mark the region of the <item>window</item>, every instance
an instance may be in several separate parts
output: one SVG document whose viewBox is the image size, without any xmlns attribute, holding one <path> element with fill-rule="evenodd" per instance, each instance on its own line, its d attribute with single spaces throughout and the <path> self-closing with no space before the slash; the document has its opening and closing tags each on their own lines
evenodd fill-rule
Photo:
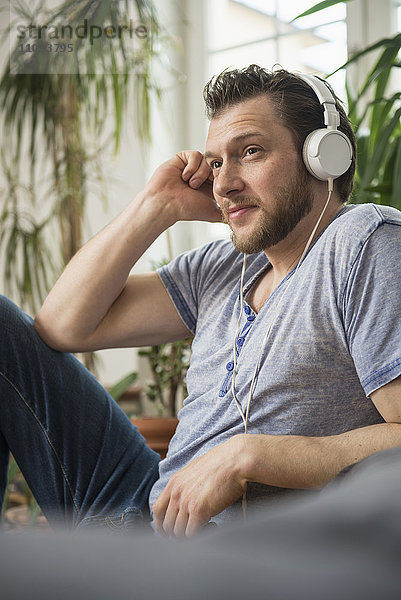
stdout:
<svg viewBox="0 0 401 600">
<path fill-rule="evenodd" d="M 242 67 L 254 62 L 270 68 L 277 63 L 288 69 L 323 74 L 328 74 L 346 61 L 347 53 L 346 8 L 344 3 L 336 5 L 308 17 L 292 22 L 295 17 L 312 5 L 311 0 L 299 0 L 295 2 L 288 0 L 209 0 L 209 40 L 209 75 L 219 72 L 228 66 Z M 333 77 L 330 81 L 339 94 L 344 90 L 344 72 Z"/>
<path fill-rule="evenodd" d="M 401 0 L 396 0 L 395 5 L 396 5 L 397 13 L 397 30 L 400 31 L 401 31 Z"/>
</svg>

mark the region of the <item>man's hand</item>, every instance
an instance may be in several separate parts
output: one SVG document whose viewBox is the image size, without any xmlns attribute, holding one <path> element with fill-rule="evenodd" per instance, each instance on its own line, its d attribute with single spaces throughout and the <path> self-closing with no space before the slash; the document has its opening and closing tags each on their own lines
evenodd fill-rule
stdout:
<svg viewBox="0 0 401 600">
<path fill-rule="evenodd" d="M 172 534 L 176 536 L 192 536 L 215 515 L 228 507 L 241 497 L 246 488 L 246 481 L 241 475 L 240 468 L 243 445 L 243 436 L 237 435 L 210 450 L 200 457 L 194 460 L 173 475 L 163 491 L 152 507 L 156 528 L 161 533 Z"/>
<path fill-rule="evenodd" d="M 184 151 L 177 154 L 169 160 L 158 167 L 149 181 L 144 191 L 145 195 L 149 195 L 160 202 L 161 208 L 169 213 L 172 223 L 182 220 L 197 220 L 213 222 L 221 222 L 221 213 L 214 200 L 212 185 L 211 171 L 202 154 L 196 151 Z"/>
</svg>

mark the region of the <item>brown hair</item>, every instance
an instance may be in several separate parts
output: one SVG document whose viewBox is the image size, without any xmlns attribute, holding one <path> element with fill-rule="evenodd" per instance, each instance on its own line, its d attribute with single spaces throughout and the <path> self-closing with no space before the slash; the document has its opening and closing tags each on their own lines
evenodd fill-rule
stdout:
<svg viewBox="0 0 401 600">
<path fill-rule="evenodd" d="M 247 99 L 263 94 L 267 94 L 284 125 L 291 131 L 296 146 L 302 157 L 302 149 L 305 138 L 313 130 L 325 127 L 323 117 L 323 109 L 315 93 L 307 83 L 294 74 L 282 69 L 271 71 L 253 64 L 246 68 L 226 70 L 210 79 L 203 91 L 207 117 L 211 119 L 226 109 Z M 336 107 L 340 115 L 340 124 L 339 129 L 350 139 L 353 149 L 353 161 L 347 172 L 335 180 L 335 185 L 342 201 L 346 203 L 352 191 L 355 170 L 356 150 L 355 136 L 350 122 L 340 102 L 329 84 L 325 82 L 328 86 L 336 101 Z"/>
</svg>

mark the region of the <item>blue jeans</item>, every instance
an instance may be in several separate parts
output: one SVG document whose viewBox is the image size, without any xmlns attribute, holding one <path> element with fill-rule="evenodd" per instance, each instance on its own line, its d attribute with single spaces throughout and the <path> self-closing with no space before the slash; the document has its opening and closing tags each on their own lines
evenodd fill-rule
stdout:
<svg viewBox="0 0 401 600">
<path fill-rule="evenodd" d="M 141 435 L 107 392 L 73 355 L 54 351 L 45 344 L 34 330 L 32 320 L 7 298 L 0 296 L 0 503 L 2 504 L 6 486 L 8 459 L 10 450 L 50 524 L 74 527 L 106 525 L 113 529 L 125 529 L 149 520 L 148 499 L 150 490 L 158 476 L 159 455 L 150 449 Z"/>
</svg>

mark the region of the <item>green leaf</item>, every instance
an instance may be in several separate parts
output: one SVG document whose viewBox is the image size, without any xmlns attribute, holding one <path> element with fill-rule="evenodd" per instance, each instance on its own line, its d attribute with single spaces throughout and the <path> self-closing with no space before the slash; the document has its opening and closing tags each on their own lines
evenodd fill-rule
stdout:
<svg viewBox="0 0 401 600">
<path fill-rule="evenodd" d="M 387 100 L 381 99 L 373 102 L 367 107 L 371 109 L 370 128 L 370 145 L 372 149 L 376 144 L 381 135 L 383 129 L 394 112 L 394 106 L 401 97 L 401 93 L 397 93 Z M 395 122 L 395 131 L 399 125 Z"/>
<path fill-rule="evenodd" d="M 137 379 L 137 372 L 133 372 L 124 377 L 113 386 L 109 391 L 110 395 L 117 401 L 122 395 Z"/>
<path fill-rule="evenodd" d="M 96 165 L 110 140 L 103 141 L 105 120 L 111 116 L 116 124 L 114 134 L 116 146 L 132 111 L 127 111 L 127 96 L 133 84 L 138 103 L 135 117 L 139 135 L 148 136 L 151 95 L 158 97 L 149 76 L 151 63 L 157 55 L 155 43 L 170 41 L 161 31 L 152 2 L 145 0 L 126 0 L 125 5 L 117 0 L 61 0 L 55 10 L 47 10 L 44 3 L 35 3 L 35 9 L 29 0 L 11 0 L 16 12 L 28 22 L 40 22 L 44 25 L 67 23 L 73 27 L 87 19 L 89 24 L 120 24 L 132 14 L 132 8 L 136 9 L 140 21 L 148 27 L 150 35 L 139 48 L 134 48 L 122 35 L 117 43 L 108 45 L 105 40 L 89 47 L 82 41 L 77 40 L 77 71 L 68 75 L 10 74 L 10 60 L 4 60 L 5 67 L 0 80 L 0 100 L 2 108 L 2 150 L 10 163 L 16 157 L 15 165 L 4 170 L 8 188 L 1 198 L 0 216 L 0 246 L 5 260 L 3 270 L 5 282 L 17 297 L 17 292 L 35 302 L 51 284 L 54 276 L 54 261 L 44 240 L 55 241 L 55 233 L 68 239 L 77 238 L 76 232 L 83 214 L 88 172 L 92 177 L 90 183 L 96 182 L 101 187 L 100 177 L 96 177 Z M 48 217 L 38 230 L 25 232 L 26 210 L 35 214 L 35 198 L 39 197 L 39 190 L 41 199 L 45 198 Z M 48 181 L 36 181 L 34 177 L 34 160 L 43 149 L 53 168 Z M 100 140 L 94 159 L 86 156 L 88 145 L 85 135 L 89 132 Z M 11 25 L 4 29 L 4 40 L 10 41 Z M 18 65 L 18 54 L 16 46 L 9 52 Z M 110 76 L 112 70 L 123 75 Z M 50 193 L 42 194 L 46 185 Z M 95 74 L 91 76 L 86 75 L 87 69 Z M 48 176 L 37 171 L 39 178 Z M 31 218 L 28 224 L 37 227 Z M 58 253 L 55 260 L 62 263 Z M 137 76 L 142 77 L 138 86 Z"/>
<path fill-rule="evenodd" d="M 357 171 L 356 173 L 357 177 L 361 178 L 365 172 L 367 167 L 368 157 L 369 139 L 369 135 L 362 134 L 357 136 Z"/>
<path fill-rule="evenodd" d="M 387 124 L 383 129 L 371 156 L 363 177 L 361 180 L 361 187 L 363 188 L 366 186 L 377 177 L 384 158 L 388 150 L 391 137 L 396 129 L 399 125 L 401 114 L 401 107 L 394 114 Z"/>
<path fill-rule="evenodd" d="M 395 207 L 401 210 L 401 134 L 397 140 L 397 148 L 394 166 L 393 179 L 392 204 Z"/>
<path fill-rule="evenodd" d="M 391 38 L 383 38 L 380 40 L 356 53 L 344 63 L 332 72 L 330 76 L 343 69 L 347 67 L 351 64 L 357 61 L 362 57 L 368 54 L 377 50 L 388 48 L 395 50 L 397 54 L 401 45 L 401 33 L 400 33 Z M 373 70 L 369 77 L 369 86 L 371 82 L 370 80 L 376 76 Z M 367 79 L 363 89 L 368 86 L 368 81 Z"/>
<path fill-rule="evenodd" d="M 308 16 L 315 13 L 335 5 L 343 3 L 353 1 L 351 0 L 323 0 L 309 9 L 294 18 L 291 22 L 292 22 L 303 17 Z"/>
<path fill-rule="evenodd" d="M 123 99 L 121 95 L 120 85 L 119 78 L 118 74 L 114 71 L 112 75 L 113 90 L 114 98 L 114 104 L 115 126 L 115 152 L 117 152 L 120 144 L 121 129 L 123 106 Z M 112 59 L 114 64 L 114 53 L 112 54 Z M 114 65 L 113 68 L 117 68 Z"/>
</svg>

